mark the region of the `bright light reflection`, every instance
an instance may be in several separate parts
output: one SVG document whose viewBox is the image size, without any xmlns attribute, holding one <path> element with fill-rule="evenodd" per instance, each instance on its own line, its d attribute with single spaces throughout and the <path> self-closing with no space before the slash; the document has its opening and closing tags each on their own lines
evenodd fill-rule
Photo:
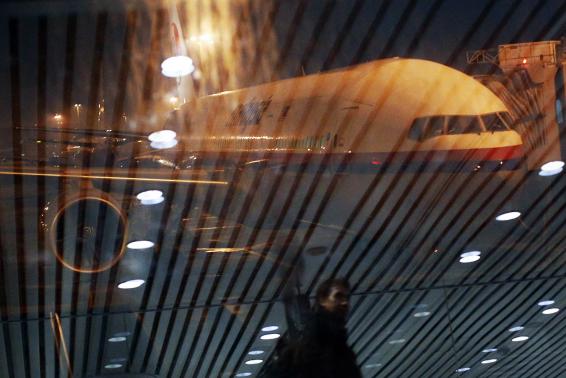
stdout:
<svg viewBox="0 0 566 378">
<path fill-rule="evenodd" d="M 177 145 L 178 143 L 179 142 L 175 139 L 173 140 L 162 142 L 151 142 L 149 146 L 155 149 L 166 149 L 171 148 Z"/>
<path fill-rule="evenodd" d="M 478 261 L 482 257 L 475 255 L 477 256 L 469 256 L 463 257 L 458 261 L 461 263 L 469 263 Z"/>
<path fill-rule="evenodd" d="M 123 336 L 115 336 L 108 339 L 108 341 L 112 343 L 122 342 L 127 340 L 127 338 Z"/>
<path fill-rule="evenodd" d="M 149 205 L 158 204 L 164 201 L 164 199 L 162 191 L 158 190 L 147 190 L 149 191 L 144 191 L 139 193 L 136 197 L 143 205 Z"/>
<path fill-rule="evenodd" d="M 247 353 L 250 355 L 260 355 L 264 353 L 264 351 L 262 350 L 253 350 Z"/>
<path fill-rule="evenodd" d="M 547 309 L 546 308 L 543 312 L 542 310 L 542 314 L 547 315 L 549 315 L 557 313 L 560 311 L 559 308 L 551 308 Z"/>
<path fill-rule="evenodd" d="M 392 345 L 400 344 L 405 343 L 406 340 L 404 339 L 395 339 L 397 340 L 393 340 L 389 341 L 389 344 Z"/>
<path fill-rule="evenodd" d="M 376 368 L 382 366 L 382 364 L 380 363 L 372 363 L 364 365 L 364 368 L 370 369 L 372 368 Z"/>
<path fill-rule="evenodd" d="M 553 300 L 545 300 L 538 302 L 538 305 L 541 306 L 548 306 L 553 304 L 556 302 Z"/>
<path fill-rule="evenodd" d="M 539 171 L 539 176 L 545 177 L 552 176 L 556 175 L 562 172 L 563 170 L 563 168 L 559 168 L 559 169 L 548 171 Z"/>
<path fill-rule="evenodd" d="M 413 315 L 413 316 L 417 318 L 427 317 L 432 313 L 425 311 L 421 312 L 418 312 Z"/>
<path fill-rule="evenodd" d="M 185 76 L 191 74 L 195 69 L 192 59 L 187 56 L 174 56 L 164 60 L 161 65 L 162 70 L 162 74 L 167 77 L 175 78 Z"/>
<path fill-rule="evenodd" d="M 118 287 L 118 288 L 123 289 L 132 289 L 137 288 L 143 285 L 146 282 L 142 279 L 134 279 L 132 280 L 126 281 L 119 284 Z"/>
<path fill-rule="evenodd" d="M 176 137 L 176 132 L 172 130 L 159 130 L 161 131 L 156 131 L 149 134 L 148 139 L 152 142 L 167 142 L 175 139 Z"/>
<path fill-rule="evenodd" d="M 280 337 L 280 334 L 272 333 L 274 334 L 266 334 L 261 336 L 260 339 L 263 340 L 271 340 L 276 339 Z"/>
<path fill-rule="evenodd" d="M 486 353 L 497 352 L 497 348 L 490 348 L 482 350 L 483 353 Z"/>
<path fill-rule="evenodd" d="M 279 329 L 279 327 L 277 326 L 266 326 L 261 329 L 262 332 L 269 332 L 274 331 Z"/>
<path fill-rule="evenodd" d="M 516 337 L 511 340 L 514 342 L 520 342 L 528 340 L 530 338 L 527 336 L 518 336 L 520 337 Z"/>
<path fill-rule="evenodd" d="M 105 365 L 105 368 L 108 369 L 115 369 L 120 368 L 124 365 L 120 364 L 114 363 L 116 364 L 109 364 Z"/>
<path fill-rule="evenodd" d="M 139 240 L 137 241 L 133 241 L 127 244 L 127 247 L 130 249 L 145 249 L 150 248 L 154 246 L 154 243 L 150 241 L 146 240 Z"/>
<path fill-rule="evenodd" d="M 467 367 L 462 367 L 464 368 L 460 368 L 455 371 L 458 373 L 460 373 L 465 372 L 471 370 L 471 368 Z"/>
<path fill-rule="evenodd" d="M 489 364 L 497 362 L 497 359 L 489 359 L 481 361 L 481 364 Z"/>
<path fill-rule="evenodd" d="M 543 171 L 552 171 L 560 169 L 564 167 L 565 163 L 562 161 L 551 161 L 542 165 L 540 169 Z"/>
<path fill-rule="evenodd" d="M 516 326 L 511 328 L 510 327 L 509 332 L 517 332 L 522 330 L 525 328 L 522 326 Z"/>
<path fill-rule="evenodd" d="M 498 215 L 495 219 L 498 221 L 506 221 L 515 219 L 521 216 L 521 213 L 517 211 L 511 211 L 513 212 L 509 212 Z"/>
<path fill-rule="evenodd" d="M 254 360 L 249 360 L 244 363 L 247 365 L 253 365 L 260 364 L 264 361 L 260 359 L 256 359 Z"/>
<path fill-rule="evenodd" d="M 239 373 L 234 376 L 236 377 L 247 377 L 252 375 L 252 373 L 250 372 L 241 372 L 243 373 Z"/>
</svg>

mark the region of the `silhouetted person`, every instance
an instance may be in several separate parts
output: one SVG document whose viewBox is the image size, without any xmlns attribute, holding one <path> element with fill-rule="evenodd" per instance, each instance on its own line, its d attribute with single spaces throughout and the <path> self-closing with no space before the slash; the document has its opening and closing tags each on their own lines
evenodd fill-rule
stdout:
<svg viewBox="0 0 566 378">
<path fill-rule="evenodd" d="M 271 359 L 259 376 L 267 378 L 281 378 L 285 377 L 294 378 L 357 378 L 361 376 L 354 353 L 347 343 L 346 319 L 349 311 L 350 287 L 347 281 L 343 279 L 333 279 L 325 281 L 317 288 L 315 305 L 310 309 L 308 300 L 305 296 L 299 295 L 285 298 L 285 305 L 288 327 L 286 335 L 278 344 Z"/>
</svg>

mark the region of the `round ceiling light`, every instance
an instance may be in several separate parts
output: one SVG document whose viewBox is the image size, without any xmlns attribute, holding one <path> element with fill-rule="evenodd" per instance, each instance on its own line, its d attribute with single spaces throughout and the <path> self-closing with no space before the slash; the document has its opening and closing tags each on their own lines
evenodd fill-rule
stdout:
<svg viewBox="0 0 566 378">
<path fill-rule="evenodd" d="M 145 249 L 150 248 L 154 246 L 154 243 L 148 240 L 136 240 L 138 241 L 133 241 L 127 244 L 127 248 L 132 249 Z"/>
<path fill-rule="evenodd" d="M 563 171 L 563 168 L 557 168 L 559 169 L 551 170 L 542 170 L 538 172 L 539 176 L 545 177 L 557 175 Z"/>
<path fill-rule="evenodd" d="M 149 134 L 148 139 L 152 142 L 169 142 L 167 141 L 175 140 L 176 136 L 176 132 L 172 130 L 168 130 L 166 129 L 164 130 L 156 131 Z"/>
<path fill-rule="evenodd" d="M 108 339 L 109 342 L 113 343 L 122 342 L 127 340 L 127 338 L 123 336 L 113 336 Z"/>
<path fill-rule="evenodd" d="M 516 337 L 511 340 L 511 341 L 516 342 L 520 342 L 528 340 L 530 338 L 527 336 L 518 336 L 520 337 Z"/>
<path fill-rule="evenodd" d="M 276 339 L 280 337 L 280 334 L 274 333 L 272 334 L 266 334 L 261 336 L 260 339 L 263 340 L 271 340 Z"/>
<path fill-rule="evenodd" d="M 158 204 L 164 201 L 163 192 L 159 190 L 149 190 L 138 193 L 136 197 L 143 205 L 149 205 Z"/>
<path fill-rule="evenodd" d="M 279 327 L 277 326 L 266 326 L 261 329 L 262 332 L 271 332 L 279 329 Z"/>
<path fill-rule="evenodd" d="M 260 359 L 255 359 L 253 360 L 249 360 L 244 363 L 247 365 L 253 365 L 260 364 L 264 361 Z"/>
<path fill-rule="evenodd" d="M 132 289 L 137 288 L 143 285 L 146 282 L 142 279 L 134 279 L 132 280 L 126 281 L 119 284 L 118 287 L 118 288 L 123 289 Z"/>
<path fill-rule="evenodd" d="M 559 308 L 549 308 L 542 311 L 542 314 L 547 315 L 549 315 L 557 313 L 560 311 Z"/>
<path fill-rule="evenodd" d="M 481 364 L 489 364 L 497 362 L 497 359 L 489 359 L 481 361 Z"/>
<path fill-rule="evenodd" d="M 164 76 L 174 78 L 185 76 L 191 74 L 195 69 L 192 59 L 187 56 L 181 55 L 170 57 L 164 60 L 161 65 L 162 73 Z"/>
<path fill-rule="evenodd" d="M 499 215 L 495 218 L 498 221 L 506 221 L 515 219 L 521 216 L 521 213 L 517 211 L 510 211 L 512 212 L 503 213 Z"/>
<path fill-rule="evenodd" d="M 542 165 L 540 169 L 542 170 L 540 171 L 554 171 L 563 168 L 565 164 L 563 161 L 551 161 Z"/>
</svg>

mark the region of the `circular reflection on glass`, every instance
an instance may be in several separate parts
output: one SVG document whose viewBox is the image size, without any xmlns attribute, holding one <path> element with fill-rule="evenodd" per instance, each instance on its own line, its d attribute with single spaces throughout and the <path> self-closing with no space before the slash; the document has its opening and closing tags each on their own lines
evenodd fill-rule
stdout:
<svg viewBox="0 0 566 378">
<path fill-rule="evenodd" d="M 517 211 L 511 211 L 513 212 L 509 212 L 498 215 L 495 219 L 498 221 L 506 221 L 515 219 L 521 216 L 521 213 Z"/>
<path fill-rule="evenodd" d="M 556 302 L 553 300 L 545 300 L 538 302 L 538 305 L 541 306 L 548 306 L 553 304 Z"/>
<path fill-rule="evenodd" d="M 280 334 L 274 333 L 272 334 L 266 334 L 261 336 L 260 339 L 263 340 L 271 340 L 276 339 L 280 337 Z"/>
<path fill-rule="evenodd" d="M 563 168 L 559 168 L 559 169 L 545 171 L 543 170 L 539 171 L 539 176 L 545 177 L 557 175 L 563 171 Z"/>
<path fill-rule="evenodd" d="M 163 192 L 159 190 L 146 190 L 148 191 L 143 191 L 137 194 L 136 198 L 141 201 L 149 201 L 158 199 L 163 197 Z"/>
<path fill-rule="evenodd" d="M 565 164 L 563 161 L 551 161 L 542 165 L 540 169 L 542 170 L 540 171 L 552 171 L 563 168 Z"/>
<path fill-rule="evenodd" d="M 269 332 L 274 331 L 279 329 L 279 327 L 277 326 L 266 326 L 261 329 L 262 332 Z"/>
<path fill-rule="evenodd" d="M 132 280 L 126 281 L 119 284 L 118 287 L 118 288 L 123 289 L 132 289 L 137 288 L 143 285 L 146 282 L 142 279 L 134 279 Z"/>
<path fill-rule="evenodd" d="M 481 361 L 481 364 L 489 364 L 497 362 L 497 359 L 489 359 Z"/>
<path fill-rule="evenodd" d="M 431 313 L 426 311 L 422 311 L 424 312 L 418 312 L 413 315 L 414 317 L 418 318 L 427 317 L 431 315 Z"/>
<path fill-rule="evenodd" d="M 511 328 L 510 327 L 509 332 L 517 332 L 522 330 L 525 328 L 522 326 L 516 326 Z"/>
<path fill-rule="evenodd" d="M 123 336 L 113 336 L 108 339 L 109 342 L 113 343 L 122 342 L 127 340 L 127 338 Z"/>
<path fill-rule="evenodd" d="M 559 308 L 550 308 L 542 311 L 542 314 L 547 315 L 549 315 L 557 313 L 560 311 Z"/>
<path fill-rule="evenodd" d="M 252 375 L 252 373 L 250 372 L 241 372 L 243 373 L 238 373 L 234 376 L 237 377 L 247 377 Z"/>
<path fill-rule="evenodd" d="M 264 361 L 260 359 L 255 359 L 253 360 L 249 360 L 244 363 L 247 365 L 253 365 L 260 364 Z"/>
<path fill-rule="evenodd" d="M 497 352 L 498 349 L 496 348 L 490 348 L 482 350 L 483 353 L 488 353 Z"/>
<path fill-rule="evenodd" d="M 191 74 L 195 69 L 192 59 L 187 56 L 180 55 L 171 57 L 164 60 L 161 65 L 162 73 L 164 76 L 174 78 L 185 76 Z"/>
<path fill-rule="evenodd" d="M 137 241 L 133 241 L 127 244 L 127 247 L 130 249 L 145 249 L 150 248 L 154 246 L 154 243 L 150 241 L 146 240 L 139 240 Z"/>
<path fill-rule="evenodd" d="M 105 368 L 108 369 L 115 369 L 120 368 L 124 365 L 117 363 L 112 363 L 114 364 L 109 364 L 105 365 Z"/>
<path fill-rule="evenodd" d="M 514 342 L 520 342 L 528 340 L 530 338 L 527 336 L 518 336 L 520 337 L 516 337 L 511 340 Z"/>
<path fill-rule="evenodd" d="M 253 350 L 247 353 L 250 355 L 260 355 L 264 353 L 264 351 L 262 350 Z"/>
<path fill-rule="evenodd" d="M 471 370 L 471 368 L 467 367 L 462 367 L 464 368 L 460 368 L 455 371 L 458 373 L 460 373 L 465 372 Z"/>
</svg>

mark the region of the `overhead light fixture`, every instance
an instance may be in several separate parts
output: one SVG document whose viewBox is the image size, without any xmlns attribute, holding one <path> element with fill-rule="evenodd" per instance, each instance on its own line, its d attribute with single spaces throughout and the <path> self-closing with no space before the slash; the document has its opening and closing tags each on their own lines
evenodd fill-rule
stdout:
<svg viewBox="0 0 566 378">
<path fill-rule="evenodd" d="M 514 338 L 510 341 L 515 342 L 520 342 L 528 340 L 530 338 L 527 336 L 519 336 Z"/>
<path fill-rule="evenodd" d="M 549 315 L 557 313 L 560 311 L 559 308 L 549 308 L 542 311 L 542 314 L 547 315 Z"/>
<path fill-rule="evenodd" d="M 280 337 L 280 334 L 274 333 L 272 334 L 266 334 L 261 336 L 260 339 L 263 340 L 271 340 L 276 339 Z"/>
<path fill-rule="evenodd" d="M 111 363 L 113 364 L 108 364 L 104 366 L 106 370 L 107 369 L 115 369 L 120 368 L 124 365 L 117 363 Z"/>
<path fill-rule="evenodd" d="M 460 373 L 461 373 L 471 370 L 471 368 L 467 367 L 462 367 L 464 368 L 460 368 L 455 371 L 455 372 Z"/>
<path fill-rule="evenodd" d="M 424 311 L 422 312 L 418 312 L 413 315 L 414 317 L 418 318 L 427 317 L 431 315 L 431 312 Z"/>
<path fill-rule="evenodd" d="M 364 368 L 369 369 L 380 367 L 383 365 L 380 363 L 371 363 L 369 364 L 364 365 Z"/>
<path fill-rule="evenodd" d="M 241 372 L 243 373 L 238 373 L 234 376 L 237 377 L 247 377 L 252 375 L 252 373 L 250 372 Z"/>
<path fill-rule="evenodd" d="M 393 340 L 389 341 L 389 344 L 392 345 L 401 344 L 406 342 L 406 340 L 404 339 L 395 339 L 397 340 Z"/>
<path fill-rule="evenodd" d="M 560 169 L 561 169 L 564 167 L 565 163 L 562 161 L 556 160 L 558 161 L 551 161 L 546 163 L 541 166 L 541 171 L 554 171 Z"/>
<path fill-rule="evenodd" d="M 151 142 L 150 145 L 152 148 L 157 149 L 166 149 L 171 148 L 177 145 L 178 143 L 179 142 L 175 139 L 170 141 L 164 142 Z"/>
<path fill-rule="evenodd" d="M 253 350 L 248 352 L 248 355 L 260 355 L 264 353 L 264 351 L 262 350 Z"/>
<path fill-rule="evenodd" d="M 499 215 L 495 218 L 498 221 L 506 221 L 515 219 L 521 216 L 521 213 L 517 211 L 510 211 L 512 212 L 503 213 Z"/>
<path fill-rule="evenodd" d="M 176 137 L 176 132 L 172 130 L 163 129 L 165 130 L 156 131 L 149 134 L 148 139 L 152 142 L 167 142 L 175 139 Z"/>
<path fill-rule="evenodd" d="M 149 205 L 158 204 L 164 201 L 163 192 L 159 190 L 148 190 L 146 191 L 141 192 L 135 197 L 144 205 Z"/>
<path fill-rule="evenodd" d="M 542 170 L 538 172 L 539 176 L 545 177 L 552 176 L 556 175 L 562 172 L 563 170 L 563 168 L 557 168 L 559 169 L 548 171 L 544 171 Z"/>
<path fill-rule="evenodd" d="M 488 353 L 497 352 L 498 349 L 496 348 L 488 348 L 481 351 L 484 353 Z"/>
<path fill-rule="evenodd" d="M 279 327 L 277 326 L 266 326 L 261 329 L 262 332 L 271 332 L 279 329 Z"/>
<path fill-rule="evenodd" d="M 522 326 L 515 326 L 511 328 L 510 327 L 509 332 L 517 332 L 522 330 L 525 328 Z"/>
<path fill-rule="evenodd" d="M 249 360 L 244 363 L 247 365 L 253 365 L 260 364 L 264 361 L 260 359 L 255 359 L 253 360 Z"/>
<path fill-rule="evenodd" d="M 479 251 L 471 251 L 469 252 L 461 253 L 459 262 L 462 263 L 469 263 L 474 262 L 480 260 L 481 256 L 481 252 Z"/>
<path fill-rule="evenodd" d="M 127 248 L 132 249 L 137 249 L 135 250 L 144 249 L 150 248 L 154 246 L 154 244 L 152 241 L 146 240 L 136 240 L 138 241 L 133 241 L 127 244 Z"/>
<path fill-rule="evenodd" d="M 497 359 L 489 359 L 481 361 L 481 364 L 491 364 L 497 362 Z"/>
<path fill-rule="evenodd" d="M 538 302 L 538 305 L 541 306 L 548 306 L 553 304 L 556 302 L 553 300 L 545 300 Z"/>
<path fill-rule="evenodd" d="M 118 287 L 118 288 L 123 289 L 132 289 L 137 288 L 143 285 L 146 282 L 142 279 L 134 279 L 132 280 L 126 281 L 119 284 Z"/>
<path fill-rule="evenodd" d="M 167 77 L 176 78 L 185 76 L 191 74 L 195 69 L 192 59 L 187 56 L 181 55 L 167 58 L 161 63 L 162 74 Z"/>
<path fill-rule="evenodd" d="M 123 342 L 127 340 L 127 338 L 123 336 L 113 336 L 108 339 L 108 341 L 112 343 Z"/>
</svg>

